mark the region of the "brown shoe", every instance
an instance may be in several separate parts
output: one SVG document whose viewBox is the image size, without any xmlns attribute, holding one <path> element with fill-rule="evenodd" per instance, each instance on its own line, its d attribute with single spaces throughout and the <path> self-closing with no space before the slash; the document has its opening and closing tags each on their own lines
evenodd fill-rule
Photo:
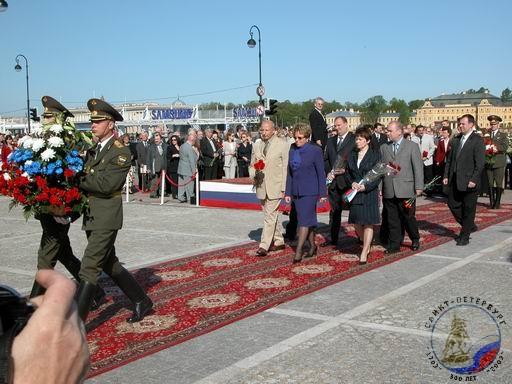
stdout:
<svg viewBox="0 0 512 384">
<path fill-rule="evenodd" d="M 256 256 L 261 257 L 262 257 L 266 256 L 268 252 L 264 249 L 260 247 L 256 252 Z"/>
<path fill-rule="evenodd" d="M 269 250 L 270 251 L 280 251 L 285 249 L 285 244 L 280 244 L 282 245 L 272 245 Z"/>
</svg>

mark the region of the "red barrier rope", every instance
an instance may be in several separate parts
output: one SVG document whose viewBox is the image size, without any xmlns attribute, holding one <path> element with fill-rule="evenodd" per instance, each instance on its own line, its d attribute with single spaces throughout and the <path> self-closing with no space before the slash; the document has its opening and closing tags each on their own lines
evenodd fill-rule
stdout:
<svg viewBox="0 0 512 384">
<path fill-rule="evenodd" d="M 167 174 L 165 176 L 167 180 L 168 181 L 174 186 L 178 187 L 182 186 L 181 187 L 185 186 L 189 184 L 195 180 L 197 176 L 197 172 L 192 175 L 190 180 L 187 182 L 183 184 L 181 184 L 175 183 L 172 179 L 171 180 Z"/>
<path fill-rule="evenodd" d="M 160 175 L 154 189 L 151 189 L 145 192 L 137 187 L 135 183 L 135 177 L 132 175 L 130 176 L 133 183 L 133 187 L 140 193 L 145 194 L 149 194 L 155 192 L 160 186 L 162 176 Z"/>
</svg>

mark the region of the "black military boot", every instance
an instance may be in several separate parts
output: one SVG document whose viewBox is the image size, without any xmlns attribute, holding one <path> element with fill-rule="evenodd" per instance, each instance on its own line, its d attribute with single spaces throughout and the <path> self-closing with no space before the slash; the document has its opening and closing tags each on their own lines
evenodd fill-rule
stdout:
<svg viewBox="0 0 512 384">
<path fill-rule="evenodd" d="M 490 209 L 494 209 L 495 205 L 495 189 L 497 188 L 491 187 L 489 189 L 489 196 L 490 202 L 489 207 Z"/>
<path fill-rule="evenodd" d="M 88 314 L 91 308 L 97 288 L 97 285 L 85 281 L 81 281 L 76 295 L 76 299 L 78 312 L 79 317 L 85 322 Z"/>
<path fill-rule="evenodd" d="M 46 292 L 46 288 L 45 288 L 35 281 L 34 281 L 33 285 L 29 298 L 33 298 L 44 294 Z"/>
<path fill-rule="evenodd" d="M 495 200 L 494 209 L 499 209 L 500 207 L 501 197 L 503 192 L 503 188 L 496 188 L 496 195 Z"/>
<path fill-rule="evenodd" d="M 123 268 L 122 270 L 110 276 L 127 297 L 131 300 L 134 305 L 133 315 L 127 319 L 127 322 L 132 323 L 141 321 L 145 316 L 149 314 L 153 307 L 153 303 L 138 283 L 128 271 Z"/>
</svg>

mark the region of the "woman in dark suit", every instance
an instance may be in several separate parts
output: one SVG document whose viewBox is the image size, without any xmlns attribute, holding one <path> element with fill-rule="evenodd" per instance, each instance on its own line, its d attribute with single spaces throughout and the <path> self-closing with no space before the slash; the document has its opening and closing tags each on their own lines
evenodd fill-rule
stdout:
<svg viewBox="0 0 512 384">
<path fill-rule="evenodd" d="M 167 193 L 171 193 L 173 199 L 177 199 L 178 189 L 178 177 L 177 170 L 180 157 L 179 153 L 180 149 L 180 138 L 176 135 L 172 135 L 168 141 L 167 152 L 167 169 L 166 171 L 172 181 L 172 183 L 166 180 L 167 189 L 166 187 Z"/>
<path fill-rule="evenodd" d="M 380 223 L 380 217 L 378 203 L 378 186 L 380 179 L 365 185 L 358 184 L 364 177 L 380 160 L 380 153 L 370 149 L 371 137 L 371 132 L 369 128 L 364 127 L 356 129 L 355 134 L 356 149 L 349 154 L 345 176 L 348 185 L 358 191 L 351 203 L 348 222 L 354 225 L 358 236 L 363 242 L 363 246 L 360 257 L 359 264 L 366 264 L 368 255 L 370 251 L 373 238 L 373 225 Z"/>
<path fill-rule="evenodd" d="M 252 145 L 249 141 L 248 134 L 247 132 L 243 131 L 241 135 L 241 142 L 238 147 L 237 154 L 238 167 L 239 173 L 239 177 L 249 177 L 249 173 L 248 168 L 251 160 L 252 150 Z"/>
<path fill-rule="evenodd" d="M 312 229 L 318 225 L 316 211 L 317 200 L 321 199 L 325 199 L 327 194 L 323 155 L 321 147 L 308 142 L 311 132 L 310 126 L 306 124 L 297 124 L 294 129 L 295 144 L 292 144 L 289 154 L 288 172 L 286 184 L 285 199 L 286 203 L 290 203 L 293 199 L 297 213 L 298 223 L 298 241 L 295 255 L 293 262 L 300 262 L 303 256 L 302 249 L 306 239 L 309 241 L 309 249 L 305 257 L 311 257 L 316 253 L 317 249 L 314 240 L 315 233 Z"/>
</svg>

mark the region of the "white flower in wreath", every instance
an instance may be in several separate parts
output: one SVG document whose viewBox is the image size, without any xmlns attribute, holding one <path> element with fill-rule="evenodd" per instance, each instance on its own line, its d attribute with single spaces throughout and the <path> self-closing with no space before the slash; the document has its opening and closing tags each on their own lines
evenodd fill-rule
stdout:
<svg viewBox="0 0 512 384">
<path fill-rule="evenodd" d="M 5 181 L 7 181 L 11 180 L 11 178 L 9 174 L 7 173 L 3 173 L 3 177 Z"/>
<path fill-rule="evenodd" d="M 62 125 L 58 124 L 54 124 L 48 129 L 52 132 L 56 134 L 62 133 L 63 129 Z"/>
<path fill-rule="evenodd" d="M 26 162 L 25 160 L 24 166 L 27 167 L 25 166 L 30 166 L 33 162 L 32 160 L 27 160 Z"/>
<path fill-rule="evenodd" d="M 56 154 L 54 150 L 50 148 L 47 149 L 41 153 L 41 159 L 46 162 L 50 161 L 51 160 L 55 157 L 55 153 Z"/>
<path fill-rule="evenodd" d="M 25 172 L 21 174 L 21 176 L 27 178 L 29 180 L 31 180 L 29 174 L 26 172 Z"/>
<path fill-rule="evenodd" d="M 32 150 L 35 152 L 37 152 L 42 149 L 45 145 L 45 140 L 41 138 L 37 138 L 39 139 L 34 139 L 32 143 Z"/>
<path fill-rule="evenodd" d="M 43 133 L 43 129 L 42 126 L 38 126 L 31 129 L 32 134 L 34 134 L 35 136 L 39 136 Z"/>
<path fill-rule="evenodd" d="M 33 140 L 30 136 L 24 136 L 25 140 L 23 142 L 23 148 L 28 149 L 32 148 Z"/>
<path fill-rule="evenodd" d="M 48 143 L 50 147 L 55 148 L 56 148 L 60 147 L 64 145 L 64 141 L 59 137 L 55 136 L 53 136 L 48 139 Z"/>
</svg>

